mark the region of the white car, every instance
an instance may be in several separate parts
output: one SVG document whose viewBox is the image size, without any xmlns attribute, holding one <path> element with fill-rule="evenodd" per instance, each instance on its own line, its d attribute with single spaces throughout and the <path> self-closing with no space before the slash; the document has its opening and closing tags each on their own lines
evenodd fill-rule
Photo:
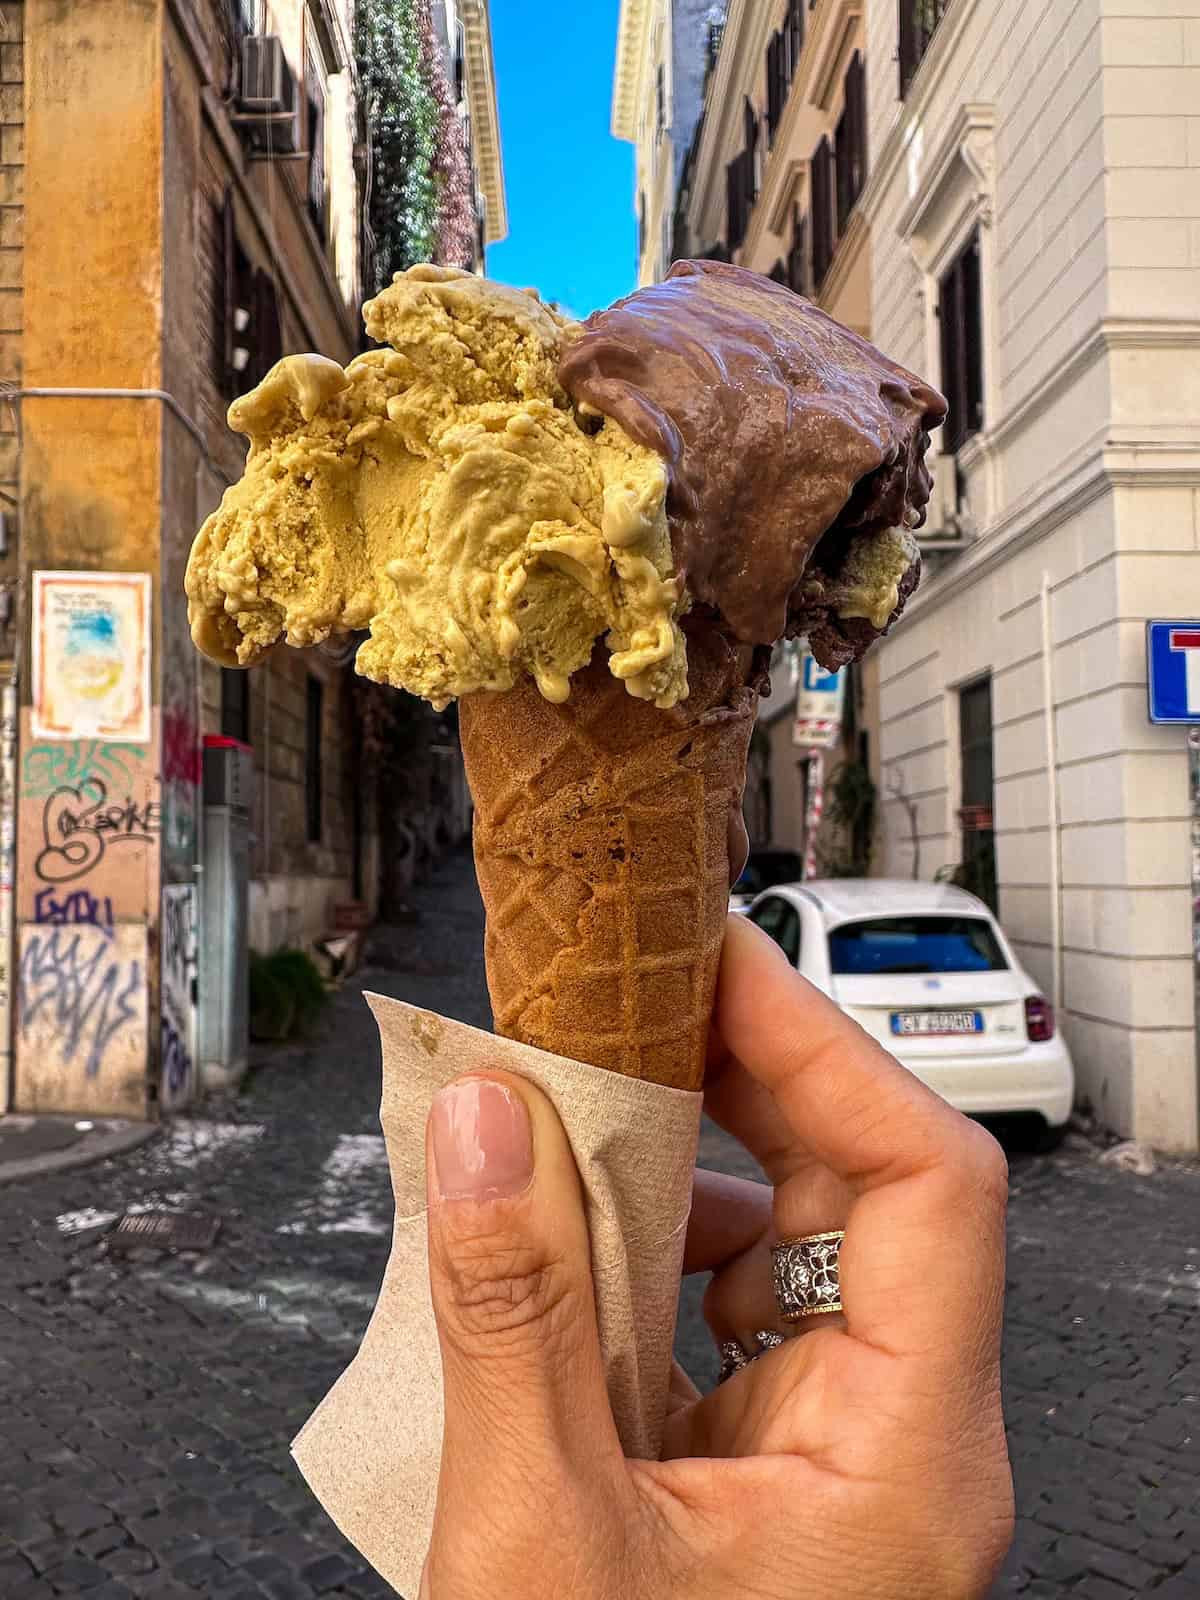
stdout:
<svg viewBox="0 0 1200 1600">
<path fill-rule="evenodd" d="M 1044 1120 L 1047 1147 L 1062 1137 L 1073 1104 L 1074 1072 L 1067 1046 L 1056 1028 L 1053 1007 L 1020 964 L 988 907 L 973 895 L 950 885 L 902 880 L 832 879 L 773 886 L 756 897 L 747 915 L 775 939 L 794 966 L 923 1081 L 961 1111 L 971 1114 L 1036 1113 Z"/>
</svg>

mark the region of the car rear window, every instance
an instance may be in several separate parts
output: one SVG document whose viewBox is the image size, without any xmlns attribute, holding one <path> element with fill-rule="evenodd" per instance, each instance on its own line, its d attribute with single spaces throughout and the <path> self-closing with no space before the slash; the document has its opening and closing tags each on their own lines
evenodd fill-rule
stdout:
<svg viewBox="0 0 1200 1600">
<path fill-rule="evenodd" d="M 829 932 L 831 968 L 833 975 L 865 975 L 976 972 L 1007 970 L 1007 964 L 991 926 L 985 919 L 970 917 L 907 917 L 881 918 L 844 925 Z"/>
</svg>

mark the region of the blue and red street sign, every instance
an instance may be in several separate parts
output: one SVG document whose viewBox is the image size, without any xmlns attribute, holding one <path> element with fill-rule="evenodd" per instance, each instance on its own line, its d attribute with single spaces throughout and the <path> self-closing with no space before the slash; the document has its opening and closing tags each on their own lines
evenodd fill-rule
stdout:
<svg viewBox="0 0 1200 1600">
<path fill-rule="evenodd" d="M 1200 724 L 1200 620 L 1154 620 L 1147 623 L 1147 668 L 1149 719 L 1154 724 Z"/>
</svg>

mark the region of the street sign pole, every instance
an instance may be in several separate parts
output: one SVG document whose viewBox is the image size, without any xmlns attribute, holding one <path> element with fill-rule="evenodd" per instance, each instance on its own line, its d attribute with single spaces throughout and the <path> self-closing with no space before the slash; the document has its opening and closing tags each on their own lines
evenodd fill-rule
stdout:
<svg viewBox="0 0 1200 1600">
<path fill-rule="evenodd" d="M 1192 944 L 1193 950 L 1194 1003 L 1194 1023 L 1197 1039 L 1197 1077 L 1200 1082 L 1200 1027 L 1195 1027 L 1200 1021 L 1200 725 L 1188 728 L 1189 786 L 1191 825 Z"/>
</svg>

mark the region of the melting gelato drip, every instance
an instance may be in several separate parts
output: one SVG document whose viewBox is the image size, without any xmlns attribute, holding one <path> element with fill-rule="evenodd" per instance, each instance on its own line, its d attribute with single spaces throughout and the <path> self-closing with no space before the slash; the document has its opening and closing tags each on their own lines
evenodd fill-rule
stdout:
<svg viewBox="0 0 1200 1600">
<path fill-rule="evenodd" d="M 910 531 L 921 525 L 932 482 L 924 461 L 930 431 L 944 420 L 946 404 L 937 392 L 790 290 L 745 269 L 714 262 L 679 262 L 665 279 L 592 316 L 566 350 L 558 374 L 575 402 L 618 421 L 632 439 L 663 457 L 670 473 L 668 511 L 677 572 L 691 598 L 714 609 L 739 639 L 759 645 L 805 632 L 819 660 L 833 668 L 857 658 L 894 618 L 919 577 L 919 555 Z"/>
<path fill-rule="evenodd" d="M 687 695 L 686 650 L 678 622 L 687 604 L 675 573 L 665 510 L 667 476 L 662 457 L 607 419 L 592 433 L 578 421 L 556 373 L 563 350 L 576 329 L 535 296 L 447 268 L 417 266 L 363 308 L 369 332 L 392 347 L 356 357 L 345 369 L 319 356 L 288 356 L 229 410 L 230 425 L 251 439 L 247 469 L 197 535 L 186 578 L 192 636 L 200 649 L 223 664 L 249 666 L 279 641 L 306 647 L 337 633 L 367 629 L 356 663 L 361 674 L 441 704 L 480 689 L 505 690 L 527 671 L 548 699 L 562 701 L 599 637 L 608 643 L 610 669 L 632 694 L 667 709 Z"/>
</svg>

